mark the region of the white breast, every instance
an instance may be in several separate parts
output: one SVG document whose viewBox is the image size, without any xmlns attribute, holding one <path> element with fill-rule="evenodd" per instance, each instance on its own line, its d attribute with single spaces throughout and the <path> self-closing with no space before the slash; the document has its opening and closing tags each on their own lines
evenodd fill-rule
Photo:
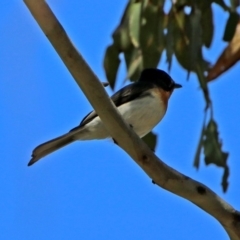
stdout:
<svg viewBox="0 0 240 240">
<path fill-rule="evenodd" d="M 126 122 L 132 126 L 134 131 L 141 137 L 145 136 L 148 133 L 160 122 L 164 115 L 166 111 L 166 107 L 165 107 L 163 102 L 159 97 L 156 91 L 142 98 L 140 98 L 125 104 L 119 107 L 119 110 L 121 114 L 126 121 Z"/>
</svg>

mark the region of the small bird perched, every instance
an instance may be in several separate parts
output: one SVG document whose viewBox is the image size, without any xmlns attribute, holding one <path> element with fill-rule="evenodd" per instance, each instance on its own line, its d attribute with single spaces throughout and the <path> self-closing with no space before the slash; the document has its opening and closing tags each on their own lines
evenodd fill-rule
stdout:
<svg viewBox="0 0 240 240">
<path fill-rule="evenodd" d="M 114 94 L 111 98 L 120 113 L 125 120 L 140 137 L 144 137 L 148 133 L 159 123 L 165 114 L 167 109 L 168 101 L 174 89 L 182 87 L 180 84 L 175 83 L 167 73 L 158 69 L 149 68 L 142 71 L 139 81 L 131 84 L 124 87 Z M 104 139 L 110 137 L 109 134 L 98 115 L 95 111 L 91 111 L 81 122 L 80 125 L 74 128 L 69 132 L 61 136 L 40 145 L 33 150 L 32 158 L 28 164 L 30 166 L 43 157 L 77 140 L 81 140 Z"/>
</svg>

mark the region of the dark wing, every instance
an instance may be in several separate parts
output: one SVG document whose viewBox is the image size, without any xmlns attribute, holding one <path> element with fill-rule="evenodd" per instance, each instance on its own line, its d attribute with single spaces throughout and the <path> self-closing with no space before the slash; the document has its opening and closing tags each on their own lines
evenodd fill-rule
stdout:
<svg viewBox="0 0 240 240">
<path fill-rule="evenodd" d="M 93 119 L 99 115 L 94 111 L 93 111 L 91 112 L 84 117 L 78 126 L 70 130 L 70 132 L 74 131 L 80 128 L 81 127 L 82 127 L 88 123 Z"/>
<path fill-rule="evenodd" d="M 115 105 L 117 107 L 125 103 L 135 99 L 138 98 L 145 96 L 148 94 L 146 91 L 152 88 L 154 88 L 154 86 L 152 83 L 144 82 L 137 82 L 126 86 L 121 89 L 114 94 L 113 94 L 111 98 Z M 83 126 L 90 122 L 93 119 L 99 115 L 94 111 L 93 111 L 88 114 L 88 115 L 84 117 L 79 126 L 71 130 L 72 131 L 78 129 L 78 128 Z"/>
</svg>

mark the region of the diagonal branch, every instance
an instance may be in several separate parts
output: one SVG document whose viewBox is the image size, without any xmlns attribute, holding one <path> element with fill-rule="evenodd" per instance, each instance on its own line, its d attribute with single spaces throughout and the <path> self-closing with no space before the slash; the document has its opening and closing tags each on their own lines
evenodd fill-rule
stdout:
<svg viewBox="0 0 240 240">
<path fill-rule="evenodd" d="M 168 166 L 155 156 L 154 154 L 140 138 L 136 135 L 124 121 L 119 114 L 117 110 L 105 91 L 102 85 L 82 57 L 77 51 L 51 10 L 44 0 L 23 0 L 31 12 L 33 16 L 63 61 L 75 80 L 99 115 L 110 134 L 118 143 L 120 147 L 124 149 L 133 159 L 157 185 L 190 201 L 217 219 L 225 229 L 232 240 L 240 240 L 240 213 L 222 199 L 206 186 L 180 173 Z"/>
</svg>

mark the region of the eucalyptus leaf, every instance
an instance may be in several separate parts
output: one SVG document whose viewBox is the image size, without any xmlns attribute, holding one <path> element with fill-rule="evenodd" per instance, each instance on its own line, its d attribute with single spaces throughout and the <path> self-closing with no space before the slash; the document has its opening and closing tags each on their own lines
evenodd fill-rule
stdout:
<svg viewBox="0 0 240 240">
<path fill-rule="evenodd" d="M 106 75 L 106 76 L 111 87 L 113 89 L 115 85 L 117 72 L 119 67 L 120 61 L 118 54 L 119 54 L 117 47 L 113 44 L 114 45 L 109 46 L 106 51 L 104 59 L 104 67 Z"/>
<path fill-rule="evenodd" d="M 214 29 L 213 20 L 213 16 L 212 9 L 211 4 L 208 8 L 204 9 L 203 8 L 201 21 L 202 33 L 202 41 L 204 45 L 208 48 L 210 47 L 212 42 Z"/>
<path fill-rule="evenodd" d="M 152 132 L 149 133 L 142 138 L 142 140 L 149 146 L 150 150 L 151 148 L 154 152 L 156 147 L 157 141 L 157 135 Z"/>
<path fill-rule="evenodd" d="M 196 152 L 194 160 L 194 165 L 193 163 L 194 167 L 196 167 L 198 170 L 200 163 L 200 159 L 201 151 L 203 147 L 203 140 L 205 129 L 205 121 L 204 119 L 204 123 L 202 128 L 200 137 Z"/>
<path fill-rule="evenodd" d="M 164 35 L 163 30 L 164 26 L 164 18 L 165 16 L 163 11 L 156 6 L 152 4 L 148 4 L 144 10 L 143 9 L 142 18 L 142 24 L 140 36 L 140 46 L 142 51 L 143 59 L 143 67 L 146 68 L 153 67 L 157 67 L 158 64 L 160 60 L 161 54 L 164 48 Z"/>
<path fill-rule="evenodd" d="M 236 9 L 240 4 L 239 0 L 230 0 L 232 9 L 235 10 L 236 10 Z"/>
<path fill-rule="evenodd" d="M 136 81 L 139 79 L 140 75 L 141 72 L 143 68 L 143 64 L 142 53 L 140 49 L 137 49 L 133 47 L 127 51 L 124 52 L 124 55 L 127 68 L 127 73 L 128 71 L 127 78 L 130 79 L 132 81 Z"/>
<path fill-rule="evenodd" d="M 170 17 L 169 19 L 166 30 L 167 30 L 166 33 L 166 59 L 167 57 L 166 61 L 168 64 L 168 71 L 170 71 L 172 63 L 172 59 L 174 52 L 174 33 L 173 35 L 174 27 L 174 23 Z"/>
<path fill-rule="evenodd" d="M 123 15 L 121 19 L 120 23 L 112 35 L 114 42 L 114 44 L 118 47 L 119 51 L 126 51 L 131 45 L 131 41 L 130 39 L 128 25 L 129 21 L 130 9 L 131 3 L 130 1 L 127 5 Z"/>
<path fill-rule="evenodd" d="M 235 30 L 237 18 L 234 8 L 237 1 L 231 0 L 232 8 L 228 7 L 223 0 L 203 0 L 199 1 L 187 0 L 181 0 L 173 1 L 169 12 L 167 13 L 165 9 L 166 0 L 129 0 L 120 23 L 113 34 L 113 45 L 109 46 L 106 52 L 104 62 L 105 71 L 112 88 L 115 85 L 116 77 L 120 62 L 119 54 L 123 53 L 124 59 L 128 73 L 127 76 L 131 81 L 137 81 L 143 68 L 152 67 L 157 67 L 161 58 L 162 53 L 165 49 L 169 71 L 171 67 L 173 57 L 175 56 L 180 65 L 190 74 L 192 71 L 196 73 L 206 101 L 206 106 L 205 111 L 210 110 L 211 119 L 206 126 L 204 121 L 194 161 L 194 167 L 199 168 L 201 153 L 204 153 L 206 164 L 214 164 L 224 169 L 222 184 L 223 190 L 227 191 L 229 171 L 227 164 L 228 153 L 222 150 L 222 144 L 219 139 L 217 125 L 213 119 L 212 106 L 207 83 L 206 73 L 209 69 L 209 63 L 203 58 L 203 50 L 204 46 L 209 48 L 212 42 L 214 29 L 212 3 L 216 3 L 230 14 L 226 25 L 225 38 L 229 40 L 232 36 L 233 29 Z M 152 149 L 155 148 L 157 136 L 151 133 L 144 138 L 152 140 L 146 140 Z M 190 9 L 190 13 L 186 11 L 186 7 Z"/>
<path fill-rule="evenodd" d="M 196 74 L 197 74 L 201 89 L 202 89 L 205 99 L 206 103 L 206 109 L 208 108 L 211 102 L 210 95 L 209 96 L 209 91 L 207 83 L 207 80 L 204 74 L 204 68 L 199 64 L 201 63 L 197 64 L 196 70 Z"/>
<path fill-rule="evenodd" d="M 213 163 L 214 164 L 220 167 L 225 167 L 227 162 L 228 154 L 227 152 L 223 152 L 222 149 L 222 143 L 218 135 L 219 135 L 217 126 L 216 122 L 212 119 L 211 119 L 206 127 L 204 135 L 205 135 L 205 138 L 203 142 L 205 158 L 205 161 L 206 165 Z"/>
<path fill-rule="evenodd" d="M 223 39 L 223 40 L 228 42 L 231 41 L 234 35 L 236 28 L 237 25 L 239 21 L 239 17 L 238 13 L 234 12 L 231 12 L 229 15 L 228 21 L 227 21 L 224 34 Z"/>
<path fill-rule="evenodd" d="M 194 69 L 198 60 L 199 54 L 200 50 L 201 52 L 202 44 L 202 35 L 201 18 L 202 13 L 201 12 L 197 7 L 192 7 L 192 10 L 190 15 L 189 16 L 190 19 L 187 21 L 185 22 L 190 24 L 189 43 L 189 47 L 190 59 L 189 59 L 191 66 L 192 64 L 191 69 Z"/>
<path fill-rule="evenodd" d="M 151 0 L 151 3 L 154 5 L 161 7 L 164 5 L 165 1 L 166 0 Z M 145 0 L 145 1 L 146 1 L 147 0 Z"/>
<path fill-rule="evenodd" d="M 220 139 L 219 138 L 218 128 L 216 122 L 212 119 L 210 119 L 209 123 L 205 129 L 203 145 L 204 149 L 205 161 L 206 165 L 213 164 L 219 167 L 220 167 L 224 168 L 224 172 L 222 180 L 222 185 L 224 193 L 227 189 L 228 185 L 228 181 L 227 181 L 229 174 L 229 170 L 227 164 L 228 153 L 223 151 L 222 148 L 222 143 Z"/>
<path fill-rule="evenodd" d="M 223 175 L 222 179 L 222 183 L 221 184 L 224 192 L 226 192 L 229 184 L 228 179 L 228 178 L 230 174 L 229 167 L 227 166 L 225 166 Z"/>
<path fill-rule="evenodd" d="M 131 4 L 129 20 L 129 35 L 132 43 L 136 48 L 139 47 L 140 43 L 140 37 L 141 19 L 141 2 L 137 2 L 132 4 Z"/>
</svg>

